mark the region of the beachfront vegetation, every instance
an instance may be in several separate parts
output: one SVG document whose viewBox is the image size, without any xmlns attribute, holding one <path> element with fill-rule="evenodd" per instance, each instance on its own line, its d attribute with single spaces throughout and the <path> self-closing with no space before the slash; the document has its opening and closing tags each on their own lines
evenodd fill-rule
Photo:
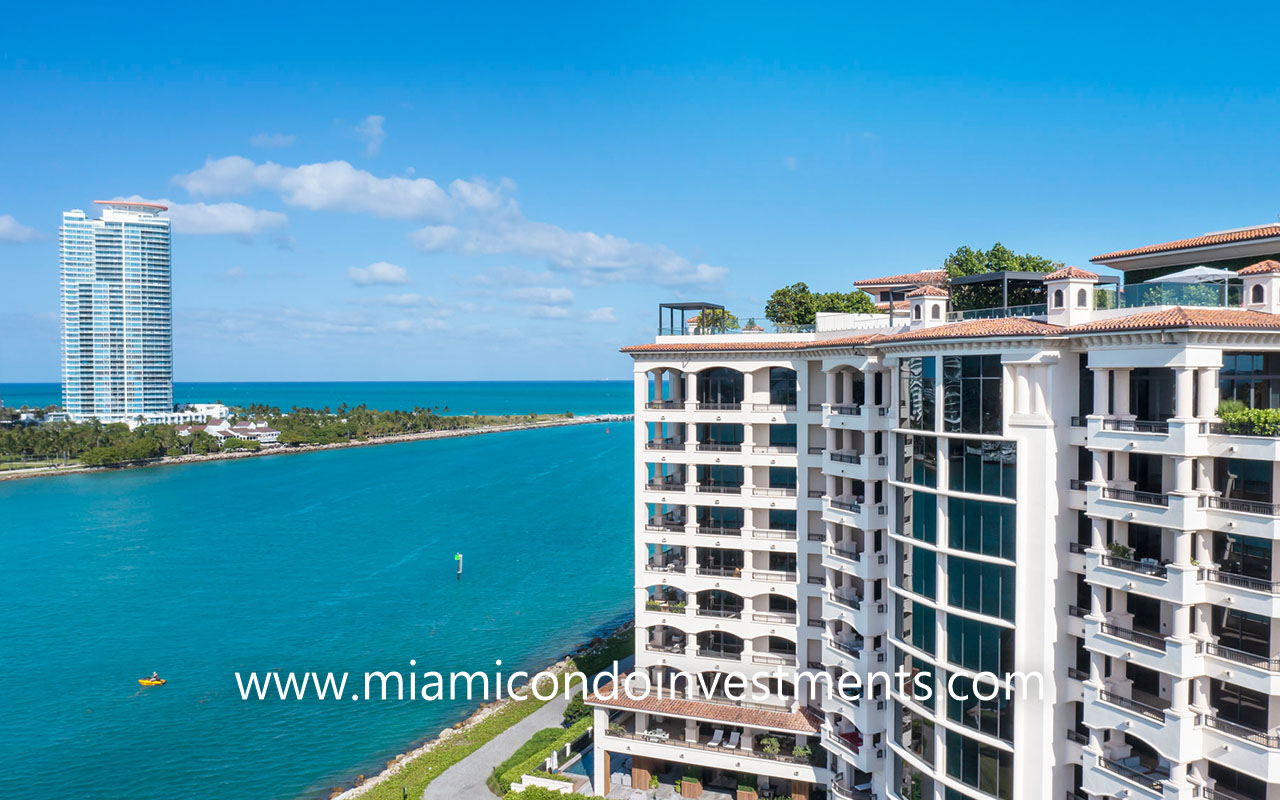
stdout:
<svg viewBox="0 0 1280 800">
<path fill-rule="evenodd" d="M 531 787 L 518 792 L 509 792 L 503 796 L 503 800 L 599 800 L 598 796 L 592 797 L 578 793 L 563 794 L 543 787 Z"/>
<path fill-rule="evenodd" d="M 514 767 L 523 763 L 539 752 L 550 751 L 563 732 L 563 728 L 546 728 L 537 732 L 510 756 L 498 765 L 486 781 L 487 786 L 495 795 L 501 795 L 506 789 L 499 784 L 499 779 Z"/>
<path fill-rule="evenodd" d="M 573 697 L 567 705 L 563 713 L 563 724 L 566 726 L 571 726 L 582 718 L 590 716 L 592 712 L 583 699 L 581 693 Z"/>
<path fill-rule="evenodd" d="M 31 464 L 61 466 L 77 463 L 94 467 L 143 461 L 161 456 L 204 455 L 221 451 L 258 450 L 262 446 L 254 441 L 229 438 L 220 444 L 217 438 L 203 431 L 180 437 L 171 425 L 143 425 L 131 430 L 123 423 L 104 424 L 95 420 L 81 423 L 61 422 L 0 429 L 0 463 L 16 466 Z M 279 442 L 286 445 L 327 444 L 369 440 L 390 436 L 475 429 L 573 417 L 571 413 L 546 415 L 448 415 L 433 409 L 417 408 L 412 411 L 377 411 L 362 405 L 354 407 L 341 406 L 337 410 L 296 408 L 282 414 L 279 409 L 259 405 L 237 410 L 236 418 L 263 421 L 280 432 Z"/>
</svg>

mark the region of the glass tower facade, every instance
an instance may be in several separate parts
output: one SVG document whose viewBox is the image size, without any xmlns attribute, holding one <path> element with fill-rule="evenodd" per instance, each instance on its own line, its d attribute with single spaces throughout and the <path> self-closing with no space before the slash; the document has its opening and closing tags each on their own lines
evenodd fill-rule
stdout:
<svg viewBox="0 0 1280 800">
<path fill-rule="evenodd" d="M 173 410 L 170 220 L 159 215 L 165 207 L 146 203 L 98 201 L 103 207 L 102 217 L 91 220 L 81 209 L 64 212 L 60 233 L 63 407 L 73 420 L 96 418 L 105 422 L 120 421 Z"/>
</svg>

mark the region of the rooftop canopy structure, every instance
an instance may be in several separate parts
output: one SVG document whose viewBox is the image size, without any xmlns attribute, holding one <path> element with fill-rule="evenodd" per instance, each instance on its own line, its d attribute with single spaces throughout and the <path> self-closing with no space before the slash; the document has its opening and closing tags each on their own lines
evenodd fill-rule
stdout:
<svg viewBox="0 0 1280 800">
<path fill-rule="evenodd" d="M 704 334 L 723 333 L 727 330 L 727 316 L 723 305 L 705 302 L 687 302 L 683 303 L 663 303 L 659 305 L 659 320 L 658 335 L 683 335 L 687 333 L 700 333 Z M 688 330 L 687 326 L 691 321 L 696 324 L 693 330 Z M 680 320 L 677 324 L 677 313 Z"/>
</svg>

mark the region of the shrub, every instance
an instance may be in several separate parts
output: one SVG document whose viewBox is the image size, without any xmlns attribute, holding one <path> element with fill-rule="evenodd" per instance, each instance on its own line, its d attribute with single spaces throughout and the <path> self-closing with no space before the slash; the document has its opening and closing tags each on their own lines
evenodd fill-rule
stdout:
<svg viewBox="0 0 1280 800">
<path fill-rule="evenodd" d="M 562 733 L 564 729 L 552 727 L 541 730 L 535 733 L 510 756 L 496 767 L 486 782 L 490 789 L 496 794 L 501 794 L 505 789 L 499 785 L 500 778 L 511 768 L 528 760 L 535 754 L 552 749 Z"/>
<path fill-rule="evenodd" d="M 531 787 L 519 792 L 509 792 L 505 794 L 503 800 L 599 800 L 579 793 L 562 794 L 542 787 Z"/>
<path fill-rule="evenodd" d="M 592 714 L 591 708 L 586 705 L 581 693 L 574 696 L 565 709 L 563 713 L 563 722 L 565 726 L 571 726 L 583 718 L 588 717 Z"/>
<path fill-rule="evenodd" d="M 498 774 L 497 782 L 500 792 L 505 793 L 509 792 L 512 783 L 518 782 L 524 774 L 529 774 L 542 770 L 543 763 L 554 752 L 575 741 L 591 727 L 591 717 L 586 717 L 567 729 L 545 729 L 559 732 L 559 735 L 548 741 L 541 747 L 532 750 L 524 760 L 510 765 L 505 771 Z"/>
<path fill-rule="evenodd" d="M 1218 406 L 1217 415 L 1222 418 L 1226 432 L 1231 434 L 1275 437 L 1280 435 L 1280 409 L 1254 409 L 1246 408 L 1238 401 L 1226 401 Z"/>
<path fill-rule="evenodd" d="M 812 749 L 806 745 L 798 745 L 792 749 L 792 753 L 793 757 L 800 760 L 808 760 L 812 754 Z"/>
<path fill-rule="evenodd" d="M 759 745 L 762 752 L 770 756 L 776 756 L 781 752 L 781 748 L 779 740 L 773 737 L 765 737 L 760 740 Z"/>
<path fill-rule="evenodd" d="M 1129 547 L 1117 542 L 1113 542 L 1108 545 L 1108 550 L 1111 556 L 1115 558 L 1127 560 L 1132 560 L 1133 550 Z"/>
</svg>

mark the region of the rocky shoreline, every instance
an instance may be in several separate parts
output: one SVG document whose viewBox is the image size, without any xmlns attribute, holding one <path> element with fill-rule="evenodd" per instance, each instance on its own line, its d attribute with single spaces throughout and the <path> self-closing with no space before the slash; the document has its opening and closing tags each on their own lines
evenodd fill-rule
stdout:
<svg viewBox="0 0 1280 800">
<path fill-rule="evenodd" d="M 354 778 L 355 785 L 348 789 L 338 786 L 333 788 L 328 795 L 328 800 L 353 800 L 367 793 L 380 784 L 394 777 L 408 763 L 482 722 L 493 714 L 515 701 L 509 698 L 483 704 L 465 719 L 448 728 L 441 730 L 436 736 L 410 751 L 398 755 L 386 762 L 385 768 L 377 775 L 367 778 L 361 774 Z M 573 658 L 591 650 L 610 638 L 634 628 L 634 621 L 627 621 L 605 634 L 594 637 L 558 661 L 540 671 L 557 675 L 564 673 Z M 527 688 L 520 693 L 528 692 Z"/>
<path fill-rule="evenodd" d="M 463 429 L 392 435 L 364 440 L 323 444 L 280 445 L 268 446 L 256 451 L 241 450 L 204 454 L 193 454 L 174 457 L 164 457 L 114 466 L 100 467 L 71 466 L 0 472 L 0 481 L 47 476 L 94 473 L 222 460 L 282 455 L 365 446 L 372 446 L 435 439 L 452 438 L 553 427 L 631 421 L 631 415 L 600 414 L 507 425 L 497 425 Z"/>
</svg>

